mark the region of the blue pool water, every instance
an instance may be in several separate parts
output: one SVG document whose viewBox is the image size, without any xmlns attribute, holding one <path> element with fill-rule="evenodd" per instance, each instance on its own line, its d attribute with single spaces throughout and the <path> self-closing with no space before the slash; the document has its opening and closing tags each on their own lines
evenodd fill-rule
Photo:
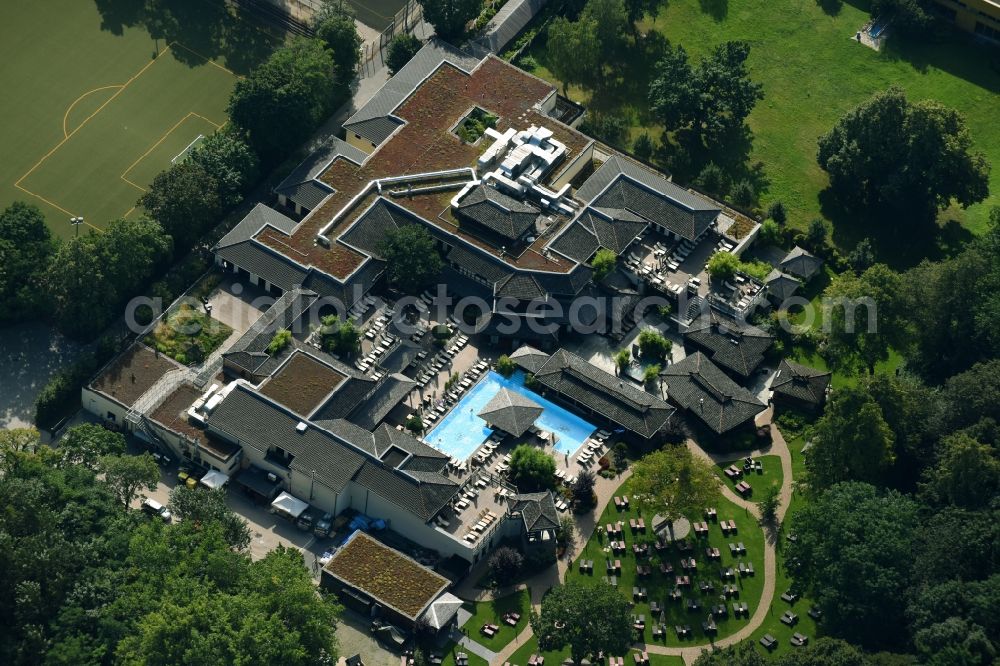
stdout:
<svg viewBox="0 0 1000 666">
<path fill-rule="evenodd" d="M 426 437 L 427 442 L 447 454 L 464 461 L 488 438 L 492 431 L 477 415 L 502 387 L 526 396 L 542 407 L 544 411 L 535 422 L 536 427 L 556 434 L 555 450 L 568 455 L 573 454 L 595 430 L 595 426 L 525 387 L 523 372 L 517 371 L 509 379 L 491 371 L 462 398 L 452 411 L 434 427 Z"/>
</svg>

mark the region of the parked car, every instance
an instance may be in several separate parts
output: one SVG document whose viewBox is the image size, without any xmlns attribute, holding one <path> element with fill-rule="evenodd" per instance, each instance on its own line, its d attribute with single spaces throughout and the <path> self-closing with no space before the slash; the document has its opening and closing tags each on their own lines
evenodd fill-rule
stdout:
<svg viewBox="0 0 1000 666">
<path fill-rule="evenodd" d="M 300 515 L 295 525 L 302 531 L 309 531 L 312 529 L 314 521 L 314 516 L 311 510 L 307 510 Z"/>
<path fill-rule="evenodd" d="M 152 516 L 157 516 L 165 522 L 170 523 L 172 519 L 172 515 L 169 509 L 156 500 L 147 497 L 142 503 L 141 507 L 142 511 Z"/>
<path fill-rule="evenodd" d="M 330 513 L 325 513 L 317 522 L 313 531 L 317 537 L 323 538 L 328 536 L 332 527 L 333 517 Z"/>
</svg>

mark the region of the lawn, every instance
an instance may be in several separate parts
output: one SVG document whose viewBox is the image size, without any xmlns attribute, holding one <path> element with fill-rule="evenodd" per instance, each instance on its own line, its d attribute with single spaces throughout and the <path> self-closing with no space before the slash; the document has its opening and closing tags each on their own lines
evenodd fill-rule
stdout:
<svg viewBox="0 0 1000 666">
<path fill-rule="evenodd" d="M 183 303 L 168 313 L 149 335 L 147 342 L 159 352 L 166 355 L 183 364 L 202 361 L 218 348 L 233 333 L 233 329 L 189 304 Z"/>
<path fill-rule="evenodd" d="M 466 605 L 466 609 L 473 614 L 464 626 L 468 637 L 495 652 L 499 651 L 516 637 L 528 624 L 530 608 L 530 591 L 525 589 L 491 601 L 471 602 Z M 510 626 L 503 622 L 503 616 L 512 610 L 521 616 L 515 627 Z M 488 623 L 495 624 L 500 627 L 500 631 L 491 638 L 481 633 L 481 628 Z"/>
<path fill-rule="evenodd" d="M 921 43 L 911 47 L 890 45 L 881 53 L 859 45 L 851 38 L 869 18 L 864 0 L 840 4 L 839 9 L 828 14 L 816 0 L 765 0 L 719 1 L 673 0 L 661 3 L 656 20 L 644 19 L 642 31 L 654 30 L 674 44 L 681 44 L 695 61 L 723 40 L 748 40 L 752 47 L 749 64 L 752 77 L 763 84 L 766 98 L 758 104 L 748 121 L 755 136 L 748 155 L 750 164 L 761 161 L 769 184 L 761 197 L 763 204 L 778 198 L 788 206 L 790 223 L 803 229 L 811 219 L 821 214 L 837 222 L 834 241 L 847 248 L 865 234 L 822 201 L 827 179 L 816 163 L 817 138 L 828 131 L 842 114 L 877 91 L 896 83 L 903 87 L 911 99 L 934 98 L 965 114 L 975 143 L 995 165 L 1000 165 L 1000 123 L 996 123 L 996 109 L 1000 107 L 1000 74 L 990 67 L 995 54 L 971 44 L 965 36 L 952 36 L 938 43 Z M 620 65 L 620 79 L 605 92 L 592 98 L 590 93 L 571 86 L 570 96 L 585 105 L 630 119 L 632 138 L 644 128 L 657 137 L 661 131 L 649 116 L 645 98 L 653 68 L 650 54 L 643 49 L 630 47 Z M 943 218 L 958 221 L 977 234 L 986 229 L 990 207 L 1000 203 L 1000 168 L 992 169 L 990 199 L 967 210 L 949 209 Z M 529 53 L 539 65 L 534 74 L 556 81 L 546 66 L 544 39 L 537 40 Z"/>
<path fill-rule="evenodd" d="M 470 666 L 489 666 L 488 662 L 484 659 L 460 645 L 454 642 L 450 642 L 440 651 L 435 648 L 427 652 L 439 652 L 442 657 L 442 666 L 456 666 L 456 655 L 460 652 L 464 652 L 468 657 L 468 662 Z"/>
<path fill-rule="evenodd" d="M 792 579 L 785 573 L 785 548 L 787 544 L 787 526 L 792 515 L 802 507 L 805 501 L 798 489 L 793 491 L 792 500 L 785 516 L 781 535 L 776 546 L 777 573 L 775 597 L 769 614 L 765 621 L 753 634 L 752 639 L 762 652 L 766 652 L 758 641 L 764 634 L 769 634 L 778 639 L 778 644 L 773 651 L 774 654 L 782 654 L 793 649 L 788 640 L 795 631 L 801 633 L 814 640 L 818 635 L 816 622 L 807 614 L 814 602 L 804 597 L 790 604 L 779 597 L 792 586 Z M 801 451 L 805 441 L 800 436 L 789 440 L 787 444 L 791 452 L 794 479 L 803 479 L 805 474 L 805 455 Z M 800 617 L 795 627 L 789 627 L 779 621 L 783 612 L 789 608 Z"/>
<path fill-rule="evenodd" d="M 646 615 L 646 626 L 642 637 L 644 642 L 653 643 L 652 627 L 656 619 L 651 613 L 649 601 L 658 601 L 663 607 L 663 623 L 667 625 L 666 640 L 660 643 L 672 646 L 708 644 L 710 638 L 703 633 L 701 623 L 707 616 L 707 604 L 719 603 L 722 582 L 719 573 L 721 567 L 736 567 L 739 561 L 752 563 L 757 574 L 733 580 L 739 590 L 738 597 L 727 602 L 728 616 L 717 620 L 718 629 L 717 638 L 728 636 L 744 626 L 748 619 L 732 617 L 731 601 L 748 602 L 750 616 L 754 613 L 760 599 L 763 585 L 764 535 L 754 519 L 742 508 L 721 499 L 717 507 L 719 520 L 736 520 L 738 534 L 725 538 L 716 522 L 709 523 L 708 538 L 690 536 L 686 539 L 695 546 L 690 554 L 697 561 L 697 571 L 691 574 L 692 587 L 685 592 L 683 601 L 671 601 L 667 594 L 675 588 L 674 575 L 683 574 L 680 565 L 681 553 L 672 545 L 659 556 L 650 546 L 652 575 L 646 578 L 637 578 L 636 569 L 637 560 L 632 551 L 632 542 L 651 543 L 656 541 L 651 529 L 652 516 L 642 516 L 648 525 L 646 534 L 632 534 L 628 524 L 629 519 L 641 517 L 636 501 L 631 502 L 629 510 L 619 511 L 612 503 L 607 507 L 598 524 L 603 525 L 622 520 L 627 553 L 613 556 L 605 550 L 606 538 L 597 533 L 589 540 L 566 578 L 590 584 L 606 585 L 605 560 L 609 557 L 622 560 L 622 571 L 618 579 L 618 588 L 630 599 L 634 586 L 647 588 L 649 600 L 636 602 L 634 613 Z M 679 640 L 673 628 L 677 624 L 691 624 L 694 639 Z M 728 547 L 729 542 L 743 542 L 748 552 L 743 556 L 732 556 Z M 594 574 L 579 573 L 579 559 L 594 559 Z M 710 546 L 721 550 L 721 561 L 713 562 L 707 558 L 706 549 Z M 660 560 L 672 563 L 676 574 L 664 575 L 659 571 Z M 701 603 L 701 609 L 693 612 L 686 610 L 687 600 L 693 597 Z M 631 495 L 631 481 L 626 481 L 617 493 Z M 715 590 L 703 593 L 698 589 L 701 582 L 711 583 Z M 693 516 L 693 520 L 702 520 L 702 516 Z"/>
<path fill-rule="evenodd" d="M 129 215 L 151 179 L 200 136 L 206 136 L 225 123 L 228 97 L 239 75 L 247 72 L 279 43 L 277 38 L 218 3 L 193 0 L 157 4 L 161 15 L 149 16 L 127 3 L 53 0 L 37 3 L 4 3 L 0 9 L 0 52 L 6 64 L 0 75 L 0 86 L 8 93 L 0 98 L 0 145 L 6 146 L 0 170 L 0 207 L 21 199 L 40 206 L 57 236 L 73 234 L 67 218 L 82 215 L 91 228 L 103 228 L 110 220 Z M 162 21 L 158 40 L 151 37 L 144 24 Z"/>
<path fill-rule="evenodd" d="M 753 459 L 762 463 L 762 472 L 745 472 L 742 478 L 734 482 L 725 475 L 724 470 L 733 464 L 742 471 L 743 467 L 742 460 L 730 463 L 718 463 L 713 469 L 724 485 L 735 491 L 735 485 L 740 480 L 745 480 L 750 484 L 753 490 L 753 494 L 750 499 L 757 502 L 765 497 L 764 491 L 770 484 L 780 488 L 783 480 L 780 457 L 774 455 L 767 455 Z"/>
<path fill-rule="evenodd" d="M 512 655 L 510 662 L 513 666 L 525 666 L 532 654 L 539 654 L 537 640 L 534 636 Z M 651 666 L 683 666 L 684 662 L 681 657 L 654 654 L 650 652 L 649 657 Z M 539 653 L 545 658 L 546 665 L 558 666 L 570 657 L 569 648 L 563 650 Z M 635 666 L 634 655 L 636 651 L 632 650 L 625 658 L 626 666 Z"/>
</svg>

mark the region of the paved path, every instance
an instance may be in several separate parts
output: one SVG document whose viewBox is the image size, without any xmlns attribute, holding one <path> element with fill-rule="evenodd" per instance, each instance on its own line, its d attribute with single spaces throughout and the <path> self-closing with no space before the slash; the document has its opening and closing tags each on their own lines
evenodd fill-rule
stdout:
<svg viewBox="0 0 1000 666">
<path fill-rule="evenodd" d="M 767 618 L 775 593 L 777 567 L 774 537 L 769 536 L 765 541 L 764 564 L 764 585 L 761 598 L 753 615 L 739 631 L 713 643 L 694 646 L 677 647 L 639 643 L 632 647 L 654 654 L 679 656 L 688 664 L 692 664 L 703 651 L 735 644 L 750 637 Z M 783 519 L 791 500 L 793 483 L 790 451 L 780 431 L 772 424 L 770 445 L 750 452 L 751 456 L 776 455 L 781 459 L 782 477 L 778 515 L 779 521 Z M 599 478 L 595 488 L 599 502 L 592 513 L 579 517 L 574 553 L 590 539 L 599 518 L 621 484 L 631 476 L 631 469 L 616 479 L 610 480 Z M 565 579 L 566 570 L 572 563 L 572 554 L 558 561 L 556 572 L 551 568 L 526 583 L 531 590 L 531 601 L 534 608 L 539 610 L 542 596 L 553 584 Z M 532 637 L 532 629 L 528 624 L 514 641 L 497 653 L 491 662 L 492 666 L 501 666 Z M 689 440 L 687 446 L 696 455 L 716 463 L 738 460 L 746 456 L 746 452 L 715 454 L 706 451 L 694 441 Z M 759 519 L 760 515 L 756 504 L 740 497 L 724 485 L 721 492 L 730 501 L 746 510 Z M 770 423 L 773 415 L 773 407 L 757 417 L 757 426 Z M 477 597 L 488 598 L 481 589 Z"/>
</svg>

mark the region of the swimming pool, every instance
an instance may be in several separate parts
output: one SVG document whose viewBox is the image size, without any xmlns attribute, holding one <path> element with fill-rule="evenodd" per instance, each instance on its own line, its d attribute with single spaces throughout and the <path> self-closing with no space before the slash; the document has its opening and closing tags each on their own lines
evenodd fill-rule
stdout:
<svg viewBox="0 0 1000 666">
<path fill-rule="evenodd" d="M 595 426 L 525 387 L 523 372 L 517 371 L 509 379 L 491 371 L 468 392 L 455 407 L 426 437 L 427 442 L 447 454 L 461 460 L 467 459 L 490 435 L 492 431 L 478 414 L 502 387 L 526 396 L 541 406 L 544 411 L 534 423 L 539 429 L 556 433 L 555 450 L 567 455 L 575 453 L 591 434 L 596 430 Z"/>
</svg>

